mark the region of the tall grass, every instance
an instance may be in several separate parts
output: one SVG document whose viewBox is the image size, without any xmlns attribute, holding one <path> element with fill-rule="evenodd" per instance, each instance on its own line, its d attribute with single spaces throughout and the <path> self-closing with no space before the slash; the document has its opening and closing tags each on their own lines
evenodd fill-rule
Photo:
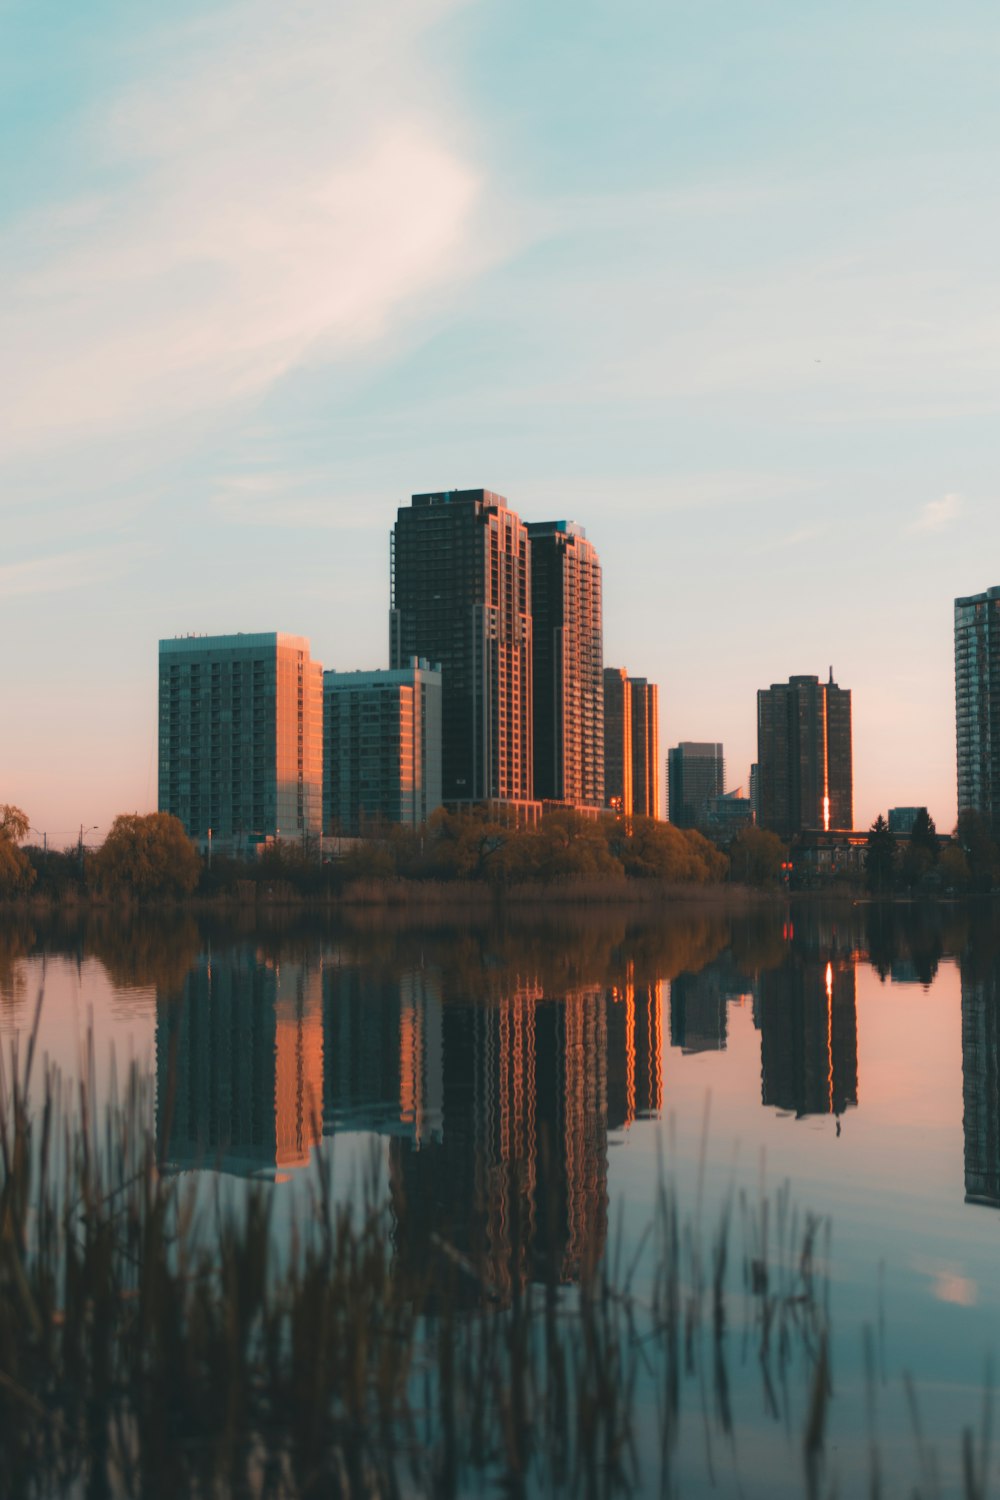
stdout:
<svg viewBox="0 0 1000 1500">
<path fill-rule="evenodd" d="M 733 1194 L 710 1233 L 702 1228 L 701 1192 L 686 1216 L 663 1169 L 646 1238 L 627 1260 L 620 1231 L 607 1252 L 585 1251 L 573 1286 L 512 1279 L 508 1293 L 442 1238 L 418 1274 L 393 1259 L 391 1209 L 374 1173 L 350 1203 L 335 1199 L 328 1155 L 317 1155 L 308 1204 L 279 1260 L 270 1215 L 274 1189 L 250 1185 L 235 1206 L 159 1169 L 148 1088 L 134 1068 L 104 1108 L 96 1108 L 89 1051 L 79 1087 L 71 1091 L 35 1058 L 37 1025 L 21 1051 L 14 1047 L 0 1072 L 0 1496 L 287 1497 L 490 1493 L 587 1496 L 680 1493 L 677 1463 L 685 1388 L 704 1424 L 709 1471 L 717 1439 L 733 1442 L 730 1362 L 757 1362 L 766 1411 L 791 1426 L 796 1384 L 809 1393 L 800 1448 L 803 1493 L 819 1497 L 824 1481 L 825 1423 L 829 1392 L 828 1223 L 797 1214 L 786 1190 L 757 1202 Z M 970 1446 L 968 1496 L 979 1495 L 986 1462 Z M 524 1264 L 516 1195 L 511 1230 L 514 1266 Z"/>
</svg>

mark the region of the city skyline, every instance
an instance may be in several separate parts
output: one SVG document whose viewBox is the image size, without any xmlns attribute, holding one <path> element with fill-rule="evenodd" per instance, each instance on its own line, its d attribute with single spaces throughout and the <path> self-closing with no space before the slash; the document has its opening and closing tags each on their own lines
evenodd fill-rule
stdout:
<svg viewBox="0 0 1000 1500">
<path fill-rule="evenodd" d="M 854 692 L 856 825 L 891 805 L 927 805 L 942 830 L 956 818 L 951 601 L 995 585 L 1000 528 L 995 486 L 995 205 L 983 190 L 1000 125 L 983 4 L 946 19 L 922 0 L 905 17 L 828 15 L 781 0 L 762 14 L 724 3 L 710 16 L 638 3 L 530 15 L 524 6 L 420 0 L 411 5 L 271 8 L 181 4 L 159 19 L 98 0 L 83 18 L 32 6 L 8 21 L 1 122 L 17 148 L 4 166 L 2 375 L 9 394 L 0 453 L 4 547 L 0 562 L 0 763 L 5 793 L 56 843 L 156 801 L 156 706 L 148 669 L 156 640 L 180 633 L 287 629 L 310 638 L 330 669 L 383 662 L 385 520 L 412 490 L 490 479 L 523 515 L 579 517 L 604 565 L 605 660 L 634 664 L 662 687 L 661 742 L 721 740 L 738 783 L 754 758 L 753 696 L 760 685 L 833 661 Z"/>
</svg>

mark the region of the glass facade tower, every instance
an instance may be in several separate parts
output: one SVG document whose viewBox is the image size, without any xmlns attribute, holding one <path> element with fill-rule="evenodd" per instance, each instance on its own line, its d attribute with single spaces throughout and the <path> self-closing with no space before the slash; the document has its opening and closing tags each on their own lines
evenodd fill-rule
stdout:
<svg viewBox="0 0 1000 1500">
<path fill-rule="evenodd" d="M 391 543 L 390 667 L 397 670 L 417 656 L 440 664 L 442 675 L 442 793 L 444 802 L 527 801 L 533 798 L 531 557 L 528 530 L 500 495 L 481 489 L 414 494 L 411 506 L 399 509 Z"/>
<path fill-rule="evenodd" d="M 956 599 L 954 606 L 958 813 L 972 809 L 989 819 L 994 837 L 1000 835 L 1000 587 L 994 587 L 982 593 Z"/>
<path fill-rule="evenodd" d="M 305 841 L 321 834 L 322 762 L 322 666 L 312 661 L 306 638 L 276 633 L 170 638 L 159 643 L 159 810 L 179 817 L 189 837 L 203 849 L 212 844 L 241 853 L 268 839 Z"/>
<path fill-rule="evenodd" d="M 787 839 L 805 830 L 851 830 L 853 823 L 852 721 L 851 692 L 835 685 L 831 671 L 828 683 L 821 683 L 817 676 L 793 676 L 789 682 L 758 691 L 758 814 L 760 825 Z"/>
<path fill-rule="evenodd" d="M 587 807 L 602 807 L 604 800 L 604 709 L 601 570 L 597 553 L 580 526 L 570 521 L 528 523 L 531 550 L 534 740 L 534 797 Z"/>
</svg>

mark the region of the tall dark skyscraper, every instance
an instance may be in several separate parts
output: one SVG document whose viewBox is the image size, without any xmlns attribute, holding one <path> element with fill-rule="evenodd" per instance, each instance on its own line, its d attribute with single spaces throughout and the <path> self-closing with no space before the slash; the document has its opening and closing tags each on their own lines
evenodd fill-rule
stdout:
<svg viewBox="0 0 1000 1500">
<path fill-rule="evenodd" d="M 954 604 L 958 811 L 975 810 L 990 819 L 994 835 L 1000 834 L 1000 586 L 980 594 L 956 599 Z"/>
<path fill-rule="evenodd" d="M 604 801 L 604 713 L 601 570 L 597 553 L 580 525 L 565 521 L 530 523 L 534 733 L 534 797 L 569 802 L 580 806 L 601 807 Z"/>
<path fill-rule="evenodd" d="M 605 668 L 603 673 L 604 695 L 605 803 L 625 815 L 632 814 L 632 724 L 631 689 L 627 671 L 623 668 Z"/>
<path fill-rule="evenodd" d="M 644 678 L 630 678 L 629 682 L 631 703 L 632 779 L 632 810 L 635 815 L 659 819 L 661 811 L 661 795 L 659 737 L 658 687 Z"/>
<path fill-rule="evenodd" d="M 392 536 L 390 667 L 398 670 L 418 656 L 440 663 L 442 674 L 442 794 L 444 801 L 529 800 L 533 797 L 531 561 L 528 530 L 500 495 L 479 489 L 413 495 L 411 507 L 400 508 Z"/>
<path fill-rule="evenodd" d="M 706 821 L 709 799 L 720 797 L 724 794 L 725 767 L 722 743 L 714 742 L 683 742 L 668 751 L 668 820 L 677 827 L 697 828 Z"/>
<path fill-rule="evenodd" d="M 760 824 L 787 839 L 805 829 L 850 829 L 853 825 L 853 795 L 851 693 L 833 683 L 832 668 L 829 681 L 822 684 L 816 676 L 793 676 L 787 684 L 777 684 L 758 692 L 758 799 Z"/>
</svg>

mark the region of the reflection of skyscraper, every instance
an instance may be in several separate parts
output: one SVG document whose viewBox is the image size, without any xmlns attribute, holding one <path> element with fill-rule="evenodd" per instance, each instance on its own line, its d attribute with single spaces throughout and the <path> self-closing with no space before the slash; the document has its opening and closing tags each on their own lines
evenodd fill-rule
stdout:
<svg viewBox="0 0 1000 1500">
<path fill-rule="evenodd" d="M 304 1165 L 318 1139 L 323 1086 L 323 1048 L 319 972 L 301 963 L 272 964 L 246 949 L 230 951 L 215 961 L 203 956 L 187 977 L 182 998 L 157 1000 L 157 1131 L 160 1156 L 167 1169 L 208 1168 L 245 1175 L 280 1176 L 284 1169 Z"/>
<path fill-rule="evenodd" d="M 761 1031 L 762 1103 L 797 1115 L 840 1114 L 858 1101 L 856 975 L 853 962 L 839 966 L 790 962 L 781 968 L 762 972 L 755 1016 Z"/>
<path fill-rule="evenodd" d="M 323 976 L 323 1027 L 325 1056 L 323 1106 L 324 1133 L 332 1134 L 340 1130 L 370 1130 L 385 1135 L 406 1135 L 420 1144 L 441 1132 L 442 1011 L 438 977 L 434 971 L 412 971 L 397 977 L 381 977 L 357 966 L 326 966 Z"/>
<path fill-rule="evenodd" d="M 658 1116 L 662 1107 L 662 1034 L 663 982 L 635 985 L 630 965 L 625 984 L 613 987 L 607 994 L 607 1081 L 609 1129 L 629 1128 L 635 1120 Z"/>
<path fill-rule="evenodd" d="M 728 1036 L 728 1007 L 731 1000 L 742 998 L 750 989 L 750 979 L 736 965 L 730 955 L 726 954 L 694 973 L 682 971 L 670 983 L 670 1044 L 686 1053 L 725 1050 Z"/>
<path fill-rule="evenodd" d="M 418 1150 L 406 1138 L 392 1141 L 390 1152 L 397 1252 L 405 1266 L 425 1267 L 442 1245 L 477 1270 L 477 1277 L 503 1296 L 528 1278 L 576 1280 L 586 1257 L 602 1250 L 607 1226 L 607 1173 L 609 997 L 603 989 L 581 989 L 558 999 L 543 999 L 539 988 L 528 983 L 500 1001 L 472 1006 L 448 1003 L 443 1010 L 443 1128 L 440 1140 Z M 658 1037 L 652 997 L 632 1030 L 631 1092 L 642 1108 L 659 1095 L 659 1063 L 652 1060 Z M 644 993 L 659 998 L 657 986 Z"/>
<path fill-rule="evenodd" d="M 962 1035 L 965 1174 L 965 1200 L 1000 1208 L 1000 1046 L 1000 970 L 995 964 L 986 978 L 972 978 L 963 962 L 962 979 Z"/>
</svg>

